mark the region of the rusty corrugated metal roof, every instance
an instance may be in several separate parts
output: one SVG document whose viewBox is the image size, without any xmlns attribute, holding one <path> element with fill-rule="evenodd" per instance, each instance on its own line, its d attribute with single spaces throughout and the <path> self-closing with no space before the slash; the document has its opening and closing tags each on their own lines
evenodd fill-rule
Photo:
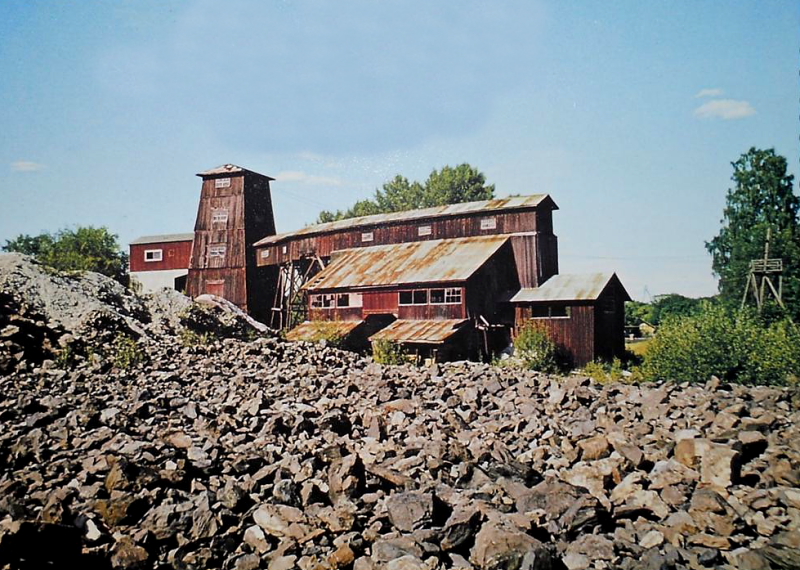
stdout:
<svg viewBox="0 0 800 570">
<path fill-rule="evenodd" d="M 473 275 L 508 240 L 509 236 L 481 236 L 475 237 L 402 243 L 344 250 L 338 252 L 329 265 L 306 284 L 303 288 L 309 290 L 345 289 L 426 283 L 463 282 Z"/>
<path fill-rule="evenodd" d="M 528 288 L 522 289 L 509 300 L 514 303 L 521 302 L 539 302 L 585 300 L 596 300 L 612 279 L 618 279 L 614 273 L 590 273 L 588 274 L 569 274 L 552 276 L 538 288 Z"/>
<path fill-rule="evenodd" d="M 440 344 L 459 331 L 464 324 L 468 322 L 467 318 L 458 320 L 397 320 L 385 328 L 370 337 L 369 341 L 386 340 L 401 343 L 436 344 Z"/>
<path fill-rule="evenodd" d="M 303 341 L 316 342 L 330 337 L 330 335 L 339 335 L 346 336 L 365 321 L 357 320 L 355 321 L 306 321 L 291 330 L 286 334 L 286 338 L 291 341 Z"/>
<path fill-rule="evenodd" d="M 263 176 L 271 180 L 274 180 L 274 178 L 249 170 L 233 164 L 226 164 L 197 174 L 197 176 L 203 177 L 230 174 L 236 174 L 245 172 L 249 172 Z"/>
<path fill-rule="evenodd" d="M 159 235 L 143 236 L 135 239 L 128 245 L 136 245 L 156 243 L 166 243 L 188 241 L 193 241 L 194 237 L 194 233 L 181 233 L 179 234 L 169 234 Z"/>
<path fill-rule="evenodd" d="M 296 231 L 266 237 L 255 243 L 255 247 L 277 243 L 290 238 L 313 235 L 361 227 L 378 226 L 393 222 L 460 215 L 479 212 L 536 207 L 548 199 L 556 210 L 558 207 L 546 193 L 534 195 L 510 197 L 506 198 L 455 204 L 430 208 L 358 217 L 321 224 L 309 226 Z"/>
</svg>

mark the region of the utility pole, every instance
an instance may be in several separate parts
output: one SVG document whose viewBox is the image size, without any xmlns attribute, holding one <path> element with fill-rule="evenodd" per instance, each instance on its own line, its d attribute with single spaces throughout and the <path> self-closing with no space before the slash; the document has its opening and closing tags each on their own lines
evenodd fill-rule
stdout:
<svg viewBox="0 0 800 570">
<path fill-rule="evenodd" d="M 771 235 L 771 228 L 768 228 L 766 240 L 764 258 L 752 260 L 751 263 L 741 307 L 744 308 L 751 289 L 760 314 L 762 311 L 767 296 L 770 292 L 781 308 L 786 309 L 782 299 L 782 283 L 783 263 L 781 258 L 769 258 L 769 251 Z M 778 287 L 774 286 L 773 279 L 777 275 Z"/>
</svg>

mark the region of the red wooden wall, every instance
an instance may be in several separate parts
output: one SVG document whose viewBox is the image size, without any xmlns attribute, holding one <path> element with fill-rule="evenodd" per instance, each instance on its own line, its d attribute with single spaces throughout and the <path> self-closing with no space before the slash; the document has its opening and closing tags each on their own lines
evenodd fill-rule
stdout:
<svg viewBox="0 0 800 570">
<path fill-rule="evenodd" d="M 180 241 L 178 242 L 170 242 L 143 244 L 135 244 L 130 246 L 130 271 L 134 272 L 167 270 L 188 269 L 192 250 L 192 241 Z M 162 250 L 162 261 L 157 261 L 149 262 L 145 261 L 145 252 L 151 250 Z"/>
</svg>

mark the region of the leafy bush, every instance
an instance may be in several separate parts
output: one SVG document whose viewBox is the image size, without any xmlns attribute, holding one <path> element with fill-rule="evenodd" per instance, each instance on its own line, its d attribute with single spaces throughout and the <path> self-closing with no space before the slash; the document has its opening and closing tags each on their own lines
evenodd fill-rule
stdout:
<svg viewBox="0 0 800 570">
<path fill-rule="evenodd" d="M 373 352 L 373 358 L 378 364 L 393 365 L 398 365 L 406 362 L 407 354 L 406 350 L 398 343 L 388 340 L 381 339 L 372 342 Z"/>
<path fill-rule="evenodd" d="M 730 382 L 758 384 L 784 384 L 800 373 L 800 333 L 794 325 L 787 321 L 766 325 L 749 312 L 734 313 L 718 305 L 707 304 L 699 315 L 668 320 L 661 328 L 649 347 L 642 371 L 646 379 L 669 379 L 682 382 L 705 382 L 713 375 Z"/>
<path fill-rule="evenodd" d="M 315 321 L 312 323 L 313 331 L 309 339 L 310 342 L 320 342 L 324 341 L 327 345 L 337 348 L 342 348 L 348 335 L 343 332 L 340 326 L 338 326 L 336 321 Z"/>
<path fill-rule="evenodd" d="M 520 329 L 514 342 L 515 354 L 525 368 L 545 372 L 554 372 L 558 369 L 557 348 L 546 330 L 533 321 L 527 321 Z"/>
<path fill-rule="evenodd" d="M 119 335 L 114 342 L 113 355 L 113 360 L 115 367 L 123 369 L 129 369 L 146 361 L 146 354 L 135 340 L 128 336 L 124 335 Z"/>
</svg>

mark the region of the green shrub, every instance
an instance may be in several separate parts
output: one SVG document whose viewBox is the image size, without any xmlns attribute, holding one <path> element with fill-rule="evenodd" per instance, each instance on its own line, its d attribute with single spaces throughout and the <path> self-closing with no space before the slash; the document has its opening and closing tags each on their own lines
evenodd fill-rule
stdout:
<svg viewBox="0 0 800 570">
<path fill-rule="evenodd" d="M 342 348 L 345 344 L 347 334 L 342 332 L 342 328 L 338 325 L 336 321 L 312 321 L 313 332 L 308 340 L 311 342 L 320 342 L 324 341 L 327 345 L 337 348 Z"/>
<path fill-rule="evenodd" d="M 545 372 L 554 372 L 558 370 L 557 348 L 546 330 L 533 321 L 527 321 L 520 329 L 514 342 L 515 352 L 516 357 L 520 360 L 525 368 Z"/>
<path fill-rule="evenodd" d="M 136 341 L 130 337 L 125 335 L 120 335 L 115 339 L 113 350 L 113 360 L 115 367 L 123 369 L 129 369 L 146 362 L 146 354 Z"/>
<path fill-rule="evenodd" d="M 664 323 L 648 349 L 642 370 L 645 378 L 653 380 L 669 379 L 681 382 L 705 382 L 713 375 L 727 381 L 754 384 L 784 384 L 800 372 L 800 334 L 791 322 L 780 322 L 767 326 L 749 312 L 733 313 L 718 305 L 707 304 L 698 316 L 685 317 L 669 320 Z"/>
<path fill-rule="evenodd" d="M 407 358 L 407 351 L 399 344 L 389 340 L 381 339 L 372 342 L 373 352 L 373 357 L 374 361 L 380 364 L 391 365 L 397 365 L 405 363 Z"/>
</svg>

